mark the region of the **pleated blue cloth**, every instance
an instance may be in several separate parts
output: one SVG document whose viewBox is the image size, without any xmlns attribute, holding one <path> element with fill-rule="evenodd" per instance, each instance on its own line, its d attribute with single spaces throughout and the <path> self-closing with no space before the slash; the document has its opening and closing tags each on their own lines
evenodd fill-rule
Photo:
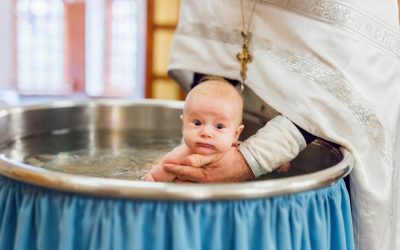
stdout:
<svg viewBox="0 0 400 250">
<path fill-rule="evenodd" d="M 331 186 L 317 190 L 262 199 L 222 201 L 157 201 L 93 197 L 48 189 L 26 184 L 0 176 L 0 249 L 31 249 L 50 250 L 89 249 L 97 250 L 106 249 L 179 249 L 186 250 L 209 249 L 269 249 L 273 250 L 300 249 L 320 250 L 329 249 L 337 250 L 354 248 L 349 197 L 343 179 Z"/>
</svg>

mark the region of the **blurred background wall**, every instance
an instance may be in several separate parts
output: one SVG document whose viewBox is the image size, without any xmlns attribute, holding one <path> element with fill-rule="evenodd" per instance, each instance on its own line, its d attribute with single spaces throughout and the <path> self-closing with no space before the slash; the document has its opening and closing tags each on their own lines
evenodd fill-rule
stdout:
<svg viewBox="0 0 400 250">
<path fill-rule="evenodd" d="M 143 98 L 182 99 L 184 95 L 173 81 L 169 79 L 166 73 L 172 36 L 177 24 L 178 16 L 179 0 L 1 0 L 0 5 L 0 70 L 0 99 L 39 97 L 62 97 L 69 96 Z"/>
</svg>

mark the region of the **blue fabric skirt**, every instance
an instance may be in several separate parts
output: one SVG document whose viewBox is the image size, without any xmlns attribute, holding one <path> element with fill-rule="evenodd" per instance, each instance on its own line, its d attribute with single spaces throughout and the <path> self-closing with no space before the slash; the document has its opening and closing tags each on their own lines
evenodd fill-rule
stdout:
<svg viewBox="0 0 400 250">
<path fill-rule="evenodd" d="M 95 250 L 106 249 L 225 249 L 269 249 L 273 250 L 298 249 L 322 250 L 327 249 L 354 249 L 349 198 L 343 180 L 331 186 L 321 189 L 305 192 L 260 199 L 221 201 L 161 201 L 124 199 L 95 197 L 52 190 L 22 183 L 0 176 L 0 249 L 91 249 Z"/>
</svg>

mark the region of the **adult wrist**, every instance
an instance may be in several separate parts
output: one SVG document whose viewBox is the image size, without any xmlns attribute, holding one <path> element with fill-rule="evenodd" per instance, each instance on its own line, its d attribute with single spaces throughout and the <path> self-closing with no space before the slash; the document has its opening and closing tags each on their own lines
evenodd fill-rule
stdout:
<svg viewBox="0 0 400 250">
<path fill-rule="evenodd" d="M 240 158 L 237 163 L 242 166 L 243 170 L 244 181 L 245 180 L 250 180 L 255 178 L 256 176 L 254 173 L 253 169 L 251 167 L 248 163 L 242 152 L 237 148 L 238 155 Z"/>
</svg>

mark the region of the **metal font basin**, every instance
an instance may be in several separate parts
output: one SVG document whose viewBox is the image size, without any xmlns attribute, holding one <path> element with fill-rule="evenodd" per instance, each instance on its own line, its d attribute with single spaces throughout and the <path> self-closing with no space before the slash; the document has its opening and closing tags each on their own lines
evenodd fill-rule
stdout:
<svg viewBox="0 0 400 250">
<path fill-rule="evenodd" d="M 76 130 L 97 131 L 104 129 L 113 131 L 114 137 L 102 141 L 102 146 L 109 147 L 116 144 L 122 137 L 117 134 L 121 131 L 131 131 L 156 130 L 167 135 L 179 136 L 181 131 L 181 123 L 179 116 L 183 107 L 183 103 L 179 101 L 167 101 L 145 100 L 136 101 L 120 100 L 94 100 L 92 101 L 61 101 L 49 104 L 11 108 L 0 110 L 0 146 L 4 149 L 13 144 L 13 148 L 0 156 L 0 175 L 16 180 L 47 188 L 77 193 L 111 197 L 158 200 L 211 200 L 248 199 L 274 196 L 305 191 L 325 187 L 331 185 L 348 174 L 351 170 L 353 163 L 351 155 L 344 149 L 338 150 L 323 142 L 317 141 L 313 143 L 292 162 L 292 172 L 284 176 L 270 175 L 254 181 L 239 183 L 217 184 L 189 184 L 155 183 L 100 177 L 83 176 L 48 170 L 21 162 L 28 149 L 23 139 L 31 136 L 67 130 L 72 131 Z M 61 146 L 65 147 L 65 141 Z"/>
</svg>

